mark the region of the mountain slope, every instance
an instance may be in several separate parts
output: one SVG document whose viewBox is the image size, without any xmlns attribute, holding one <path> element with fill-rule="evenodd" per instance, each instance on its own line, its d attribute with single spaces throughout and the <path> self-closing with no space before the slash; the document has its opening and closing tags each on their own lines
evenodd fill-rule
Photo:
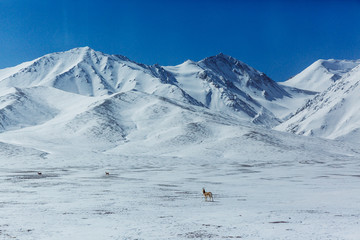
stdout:
<svg viewBox="0 0 360 240">
<path fill-rule="evenodd" d="M 296 134 L 318 136 L 333 139 L 344 139 L 359 142 L 360 136 L 360 105 L 358 104 L 360 95 L 360 66 L 358 66 L 353 69 L 345 76 L 329 87 L 328 89 L 311 100 L 294 115 L 289 120 L 278 126 L 274 129 L 292 132 Z"/>
<path fill-rule="evenodd" d="M 284 85 L 298 88 L 317 92 L 321 92 L 325 90 L 332 84 L 347 74 L 347 73 L 360 64 L 360 60 L 343 60 L 327 59 L 329 60 L 320 59 L 315 62 L 308 67 L 297 75 L 282 83 Z"/>
<path fill-rule="evenodd" d="M 207 58 L 198 62 L 188 61 L 175 67 L 163 67 L 173 75 L 177 81 L 177 85 L 192 96 L 198 101 L 210 109 L 230 114 L 234 112 L 249 116 L 252 122 L 271 126 L 280 122 L 274 114 L 259 103 L 254 97 L 261 98 L 270 101 L 276 98 L 281 98 L 289 94 L 281 88 L 264 74 L 229 56 L 222 54 L 214 56 Z"/>
<path fill-rule="evenodd" d="M 0 132 L 5 131 L 40 124 L 52 118 L 56 114 L 56 110 L 40 101 L 35 97 L 28 94 L 20 89 L 14 88 L 4 92 L 0 96 Z"/>
<path fill-rule="evenodd" d="M 92 98 L 89 102 L 87 97 L 66 93 L 67 102 L 77 101 L 77 105 L 69 105 L 49 112 L 57 111 L 56 115 L 39 124 L 4 132 L 0 134 L 1 141 L 11 144 L 17 144 L 21 141 L 21 146 L 37 149 L 45 149 L 49 152 L 59 152 L 75 147 L 79 150 L 108 151 L 124 144 L 144 142 L 137 147 L 143 148 L 145 143 L 149 145 L 179 147 L 213 139 L 213 130 L 215 125 L 220 128 L 241 123 L 247 125 L 241 119 L 215 113 L 205 108 L 134 90 L 121 93 Z M 38 94 L 47 92 L 49 97 L 64 93 L 60 90 L 43 87 L 37 87 Z M 31 88 L 29 95 L 34 93 Z"/>
</svg>

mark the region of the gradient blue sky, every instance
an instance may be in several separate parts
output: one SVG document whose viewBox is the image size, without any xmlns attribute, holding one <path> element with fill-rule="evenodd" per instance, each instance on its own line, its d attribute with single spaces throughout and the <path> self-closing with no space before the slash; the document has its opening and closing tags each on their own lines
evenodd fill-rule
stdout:
<svg viewBox="0 0 360 240">
<path fill-rule="evenodd" d="M 126 1 L 64 0 L 0 0 L 0 69 L 31 60 L 51 52 L 63 51 L 82 46 L 88 46 L 96 50 L 111 54 L 119 54 L 124 55 L 135 61 L 147 64 L 176 65 L 188 59 L 196 61 L 222 52 L 232 56 L 264 72 L 276 81 L 283 81 L 299 72 L 319 58 L 360 59 L 360 1 L 248 1 L 214 0 L 150 1 L 130 0 Z"/>
</svg>

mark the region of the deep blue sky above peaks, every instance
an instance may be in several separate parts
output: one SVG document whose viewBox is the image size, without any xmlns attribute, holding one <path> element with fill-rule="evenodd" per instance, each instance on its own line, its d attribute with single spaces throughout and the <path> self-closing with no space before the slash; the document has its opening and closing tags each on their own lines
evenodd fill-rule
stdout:
<svg viewBox="0 0 360 240">
<path fill-rule="evenodd" d="M 77 47 L 88 46 L 96 50 L 111 54 L 122 54 L 135 61 L 147 64 L 176 65 L 190 59 L 196 61 L 222 52 L 238 59 L 267 74 L 276 81 L 283 81 L 299 72 L 319 58 L 352 59 L 360 59 L 360 1 L 315 1 L 275 1 L 187 0 L 147 1 L 135 0 L 119 1 L 103 0 L 99 1 L 91 0 L 0 0 L 0 69 L 16 65 L 53 52 L 64 51 Z"/>
</svg>

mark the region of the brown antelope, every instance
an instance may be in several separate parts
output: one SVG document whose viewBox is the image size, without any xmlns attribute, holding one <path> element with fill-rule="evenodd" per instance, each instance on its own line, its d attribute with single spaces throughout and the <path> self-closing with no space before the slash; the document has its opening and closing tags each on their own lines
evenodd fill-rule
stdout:
<svg viewBox="0 0 360 240">
<path fill-rule="evenodd" d="M 205 198 L 205 200 L 206 202 L 208 197 L 209 199 L 209 200 L 213 201 L 213 196 L 211 192 L 206 192 L 204 188 L 203 189 L 203 194 Z"/>
<path fill-rule="evenodd" d="M 109 172 L 105 172 L 106 175 L 109 175 Z"/>
</svg>

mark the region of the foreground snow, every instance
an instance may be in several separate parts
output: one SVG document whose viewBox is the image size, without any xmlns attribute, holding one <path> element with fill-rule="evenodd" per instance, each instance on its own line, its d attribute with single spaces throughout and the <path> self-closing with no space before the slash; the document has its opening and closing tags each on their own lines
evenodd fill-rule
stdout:
<svg viewBox="0 0 360 240">
<path fill-rule="evenodd" d="M 38 150 L 1 144 L 0 189 L 0 239 L 246 239 L 360 239 L 359 219 L 360 215 L 360 201 L 359 148 L 344 143 L 301 137 L 245 126 L 238 126 L 236 133 L 233 128 L 229 136 L 191 146 L 187 145 L 175 149 L 171 146 L 146 147 L 146 141 L 123 146 L 124 153 L 127 147 L 128 154 L 112 154 L 94 151 L 85 151 L 74 148 L 65 152 L 44 153 Z M 205 202 L 202 196 L 202 186 L 214 194 L 214 202 Z M 144 146 L 142 154 L 132 150 L 137 144 Z M 105 171 L 109 171 L 110 175 L 105 175 Z"/>
</svg>

